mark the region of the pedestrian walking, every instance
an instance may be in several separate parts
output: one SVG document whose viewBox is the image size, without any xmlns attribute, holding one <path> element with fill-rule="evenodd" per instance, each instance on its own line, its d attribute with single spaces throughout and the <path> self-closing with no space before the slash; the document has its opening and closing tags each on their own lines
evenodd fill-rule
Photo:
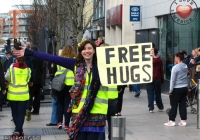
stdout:
<svg viewBox="0 0 200 140">
<path fill-rule="evenodd" d="M 45 73 L 46 69 L 44 66 L 44 62 L 39 59 L 35 58 L 32 58 L 32 60 L 34 71 L 33 86 L 31 87 L 30 88 L 31 101 L 30 102 L 32 103 L 32 107 L 30 111 L 33 109 L 33 112 L 32 110 L 31 115 L 39 115 L 40 109 L 40 88 L 44 87 L 43 86 L 43 79 L 42 81 L 43 76 L 42 76 L 44 71 Z M 31 50 L 36 51 L 38 51 L 37 47 L 32 45 Z"/>
<path fill-rule="evenodd" d="M 29 121 L 31 120 L 31 113 L 32 107 L 33 103 L 32 105 L 31 90 L 30 90 L 33 86 L 33 80 L 36 75 L 35 72 L 32 60 L 32 58 L 28 56 L 24 58 L 25 60 L 25 62 L 28 68 L 29 67 L 31 69 L 32 73 L 31 72 L 31 77 L 29 83 L 29 95 L 30 97 L 28 101 L 27 100 L 26 111 L 26 120 Z"/>
<path fill-rule="evenodd" d="M 179 111 L 181 120 L 179 124 L 181 126 L 185 126 L 188 124 L 186 123 L 187 117 L 186 102 L 186 98 L 188 91 L 188 87 L 187 89 L 188 84 L 188 80 L 187 75 L 188 69 L 187 65 L 183 62 L 184 60 L 184 54 L 183 52 L 179 52 L 175 54 L 175 62 L 176 64 L 172 69 L 170 84 L 170 86 L 169 95 L 171 108 L 169 112 L 169 118 L 168 122 L 163 125 L 168 126 L 174 126 L 176 125 L 175 120 L 177 113 L 177 109 L 179 105 Z"/>
<path fill-rule="evenodd" d="M 100 133 L 105 131 L 106 120 L 106 116 L 108 108 L 108 101 L 107 90 L 101 85 L 98 71 L 97 62 L 96 51 L 96 47 L 94 43 L 88 40 L 82 42 L 78 50 L 78 55 L 76 59 L 70 58 L 65 58 L 44 53 L 40 52 L 31 51 L 22 47 L 22 50 L 15 50 L 14 53 L 17 57 L 26 56 L 32 56 L 46 61 L 50 61 L 53 63 L 57 64 L 73 71 L 75 70 L 75 83 L 70 90 L 70 95 L 72 99 L 68 111 L 72 111 L 72 114 L 70 127 L 68 130 L 69 139 L 74 140 L 93 140 L 98 139 Z"/>
<path fill-rule="evenodd" d="M 156 104 L 159 110 L 159 111 L 163 111 L 164 107 L 162 102 L 161 93 L 161 83 L 162 85 L 164 83 L 164 79 L 163 64 L 161 59 L 159 58 L 161 57 L 157 57 L 158 50 L 155 47 L 153 50 L 153 81 L 151 83 L 147 83 L 146 87 L 147 91 L 148 101 L 149 112 L 152 113 L 153 113 L 154 109 L 154 93 L 156 93 Z"/>
<path fill-rule="evenodd" d="M 29 99 L 29 91 L 28 84 L 31 76 L 31 72 L 30 68 L 28 68 L 25 62 L 25 58 L 23 57 L 18 57 L 17 60 L 17 62 L 10 66 L 6 73 L 5 78 L 9 83 L 8 90 L 7 98 L 9 101 L 11 106 L 12 116 L 14 120 L 15 128 L 15 129 L 12 135 L 13 138 L 19 137 L 23 137 L 24 136 L 23 127 L 26 111 L 26 106 L 27 102 Z M 21 46 L 20 42 L 14 45 Z"/>
<path fill-rule="evenodd" d="M 51 91 L 52 101 L 52 111 L 51 116 L 50 123 L 46 124 L 46 126 L 57 126 L 58 122 L 57 111 L 57 105 L 56 101 L 57 101 L 56 97 L 54 93 L 54 92 L 53 88 Z M 54 77 L 55 73 L 57 70 L 56 69 L 56 65 L 52 64 L 51 65 L 50 69 L 49 67 L 49 72 L 48 76 L 50 76 L 50 83 L 51 83 Z"/>
<path fill-rule="evenodd" d="M 56 92 L 57 104 L 57 115 L 58 121 L 57 128 L 59 129 L 63 128 L 63 121 L 64 123 L 64 130 L 68 130 L 69 126 L 70 119 L 71 115 L 71 111 L 69 112 L 67 112 L 67 110 L 69 106 L 71 99 L 69 92 L 69 91 L 74 84 L 74 75 L 73 71 L 72 71 L 61 66 L 57 65 L 57 70 L 54 76 L 61 75 L 66 69 L 67 71 L 64 83 L 65 83 L 65 86 L 63 90 L 59 92 Z M 61 57 L 68 58 L 75 58 L 75 53 L 72 47 L 72 46 L 67 45 L 69 46 L 64 47 L 61 52 L 60 55 Z M 64 116 L 65 120 L 64 122 L 63 120 L 63 114 Z"/>
<path fill-rule="evenodd" d="M 1 76 L 0 81 L 0 111 L 2 111 L 2 107 L 3 101 L 4 98 L 3 98 L 6 93 L 6 87 L 5 82 L 4 73 L 1 62 L 0 64 L 0 78 Z"/>
</svg>

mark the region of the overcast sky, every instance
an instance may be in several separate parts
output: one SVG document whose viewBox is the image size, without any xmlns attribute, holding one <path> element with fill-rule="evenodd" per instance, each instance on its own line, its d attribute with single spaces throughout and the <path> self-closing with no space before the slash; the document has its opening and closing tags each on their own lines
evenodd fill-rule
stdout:
<svg viewBox="0 0 200 140">
<path fill-rule="evenodd" d="M 31 2 L 31 0 L 1 0 L 0 9 L 0 13 L 8 13 L 10 9 L 11 11 L 12 9 L 12 5 L 24 4 L 24 5 L 32 3 Z"/>
</svg>

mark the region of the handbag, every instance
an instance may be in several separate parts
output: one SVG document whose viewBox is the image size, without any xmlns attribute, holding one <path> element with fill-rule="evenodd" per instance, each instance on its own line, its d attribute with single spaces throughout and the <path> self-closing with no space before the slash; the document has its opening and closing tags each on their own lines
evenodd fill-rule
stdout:
<svg viewBox="0 0 200 140">
<path fill-rule="evenodd" d="M 65 85 L 64 80 L 65 82 L 66 74 L 68 70 L 66 69 L 62 74 L 58 75 L 55 76 L 52 81 L 52 89 L 53 89 L 60 92 L 61 91 L 64 89 Z"/>
</svg>

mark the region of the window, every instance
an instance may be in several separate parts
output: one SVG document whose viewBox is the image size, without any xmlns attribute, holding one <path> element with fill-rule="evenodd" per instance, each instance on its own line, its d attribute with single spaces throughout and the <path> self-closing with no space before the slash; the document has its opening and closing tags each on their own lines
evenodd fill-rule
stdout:
<svg viewBox="0 0 200 140">
<path fill-rule="evenodd" d="M 174 62 L 174 55 L 179 51 L 185 50 L 188 54 L 191 54 L 192 49 L 196 48 L 200 46 L 200 40 L 199 42 L 200 34 L 200 26 L 199 28 L 200 22 L 200 16 L 193 22 L 187 25 L 181 25 L 174 22 L 170 15 L 166 15 L 158 18 L 159 34 L 159 48 L 161 56 L 161 57 L 163 61 L 165 72 L 165 79 L 166 79 L 170 80 L 171 72 Z"/>
<path fill-rule="evenodd" d="M 98 20 L 97 19 L 105 17 L 105 0 L 100 0 L 100 1 L 97 8 L 95 8 L 94 20 Z M 97 2 L 97 0 L 95 0 L 94 3 L 94 8 L 96 6 Z"/>
</svg>

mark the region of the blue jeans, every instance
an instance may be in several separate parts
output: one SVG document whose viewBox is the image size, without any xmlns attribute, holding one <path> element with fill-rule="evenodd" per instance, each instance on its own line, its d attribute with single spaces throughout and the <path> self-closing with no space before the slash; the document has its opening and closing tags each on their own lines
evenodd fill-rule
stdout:
<svg viewBox="0 0 200 140">
<path fill-rule="evenodd" d="M 26 111 L 26 107 L 27 101 L 9 101 L 11 106 L 13 121 L 14 119 L 15 129 L 14 131 L 17 132 L 23 132 L 23 127 Z"/>
<path fill-rule="evenodd" d="M 140 89 L 141 85 L 139 84 L 133 84 L 132 87 L 136 93 L 137 95 L 140 91 Z"/>
<path fill-rule="evenodd" d="M 148 97 L 148 104 L 149 110 L 154 110 L 154 103 L 153 105 L 154 99 L 154 93 L 156 93 L 156 104 L 159 109 L 164 109 L 163 102 L 162 104 L 161 91 L 161 80 L 153 80 L 153 82 L 151 83 L 149 83 L 146 85 Z"/>
<path fill-rule="evenodd" d="M 156 92 L 154 90 L 154 101 L 156 101 Z"/>
<path fill-rule="evenodd" d="M 57 112 L 57 106 L 56 101 L 53 97 L 52 100 L 52 110 L 51 119 L 50 123 L 53 124 L 57 124 L 58 123 Z"/>
</svg>

